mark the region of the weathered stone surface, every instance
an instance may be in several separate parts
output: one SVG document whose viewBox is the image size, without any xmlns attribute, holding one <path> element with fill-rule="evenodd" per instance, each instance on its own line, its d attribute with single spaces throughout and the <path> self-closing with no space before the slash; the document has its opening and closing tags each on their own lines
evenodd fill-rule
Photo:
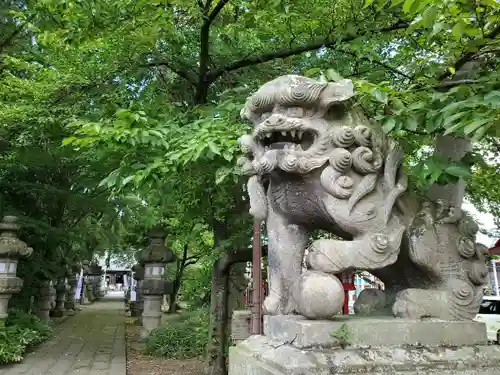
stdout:
<svg viewBox="0 0 500 375">
<path fill-rule="evenodd" d="M 141 282 L 141 293 L 144 295 L 162 295 L 165 293 L 169 293 L 172 289 L 172 283 L 163 279 L 146 279 Z"/>
<path fill-rule="evenodd" d="M 17 218 L 13 216 L 5 216 L 0 224 L 0 313 L 0 327 L 3 321 L 7 316 L 8 303 L 11 296 L 21 291 L 24 282 L 16 276 L 17 270 L 18 258 L 29 257 L 34 249 L 27 246 L 24 242 L 17 238 L 17 233 L 21 227 L 17 223 Z"/>
<path fill-rule="evenodd" d="M 241 344 L 230 348 L 229 373 L 239 375 L 331 375 L 335 374 L 352 375 L 356 374 L 375 375 L 389 374 L 394 375 L 496 375 L 500 374 L 500 347 L 483 345 L 457 348 L 449 347 L 439 347 L 429 348 L 424 346 L 416 347 L 384 348 L 369 348 L 325 350 L 303 350 L 263 336 L 252 336 Z"/>
<path fill-rule="evenodd" d="M 51 312 L 51 317 L 61 317 L 65 316 L 66 312 L 65 307 L 66 295 L 69 291 L 69 287 L 66 283 L 66 279 L 59 279 L 59 280 L 55 287 L 56 293 L 55 307 Z"/>
<path fill-rule="evenodd" d="M 148 337 L 151 331 L 158 327 L 161 321 L 162 311 L 161 312 L 162 295 L 148 295 L 144 297 L 144 303 L 142 315 L 142 323 L 141 338 L 145 339 Z"/>
<path fill-rule="evenodd" d="M 290 343 L 293 347 L 301 348 L 324 347 L 322 348 L 339 347 L 347 345 L 351 347 L 381 347 L 416 346 L 423 345 L 431 347 L 443 346 L 486 345 L 487 341 L 485 324 L 473 321 L 442 321 L 434 319 L 421 320 L 396 319 L 388 317 L 365 317 L 339 316 L 333 321 L 319 321 L 308 320 L 300 316 L 264 316 L 264 334 L 270 339 Z"/>
<path fill-rule="evenodd" d="M 382 315 L 390 315 L 391 309 L 390 304 L 391 300 L 384 291 L 379 289 L 369 288 L 363 290 L 356 299 L 353 307 L 355 314 L 359 316 Z"/>
<path fill-rule="evenodd" d="M 49 319 L 50 310 L 54 308 L 55 306 L 56 291 L 53 286 L 51 280 L 43 281 L 37 295 L 36 300 L 35 314 L 43 321 L 47 322 Z"/>
<path fill-rule="evenodd" d="M 70 269 L 67 282 L 68 282 L 69 290 L 66 294 L 66 298 L 64 303 L 64 307 L 68 315 L 74 315 L 76 311 L 75 300 L 75 296 L 76 290 L 78 283 L 78 279 L 76 278 L 76 274 L 75 269 Z"/>
<path fill-rule="evenodd" d="M 231 325 L 231 334 L 232 344 L 235 345 L 245 340 L 251 336 L 250 328 L 251 320 L 251 310 L 234 310 L 232 314 Z"/>
<path fill-rule="evenodd" d="M 316 271 L 307 271 L 301 274 L 299 278 L 294 285 L 292 295 L 297 311 L 305 317 L 311 319 L 328 319 L 342 311 L 344 300 L 344 291 L 342 283 L 336 276 Z"/>
<path fill-rule="evenodd" d="M 471 218 L 462 212 L 458 203 L 461 195 L 433 194 L 422 198 L 412 193 L 402 167 L 403 153 L 395 142 L 385 136 L 380 126 L 366 118 L 359 107 L 353 107 L 350 100 L 354 95 L 352 81 L 322 82 L 295 75 L 285 75 L 266 83 L 248 99 L 241 113 L 242 118 L 250 122 L 254 132 L 240 137 L 239 143 L 244 154 L 237 162 L 249 177 L 248 188 L 251 214 L 257 219 L 266 221 L 268 238 L 269 294 L 264 303 L 264 312 L 271 315 L 288 314 L 301 309 L 297 305 L 306 305 L 308 301 L 293 299 L 292 292 L 294 284 L 301 274 L 304 254 L 307 247 L 307 268 L 332 274 L 359 269 L 368 270 L 384 282 L 392 314 L 398 317 L 414 319 L 429 317 L 452 320 L 471 320 L 478 310 L 482 294 L 482 286 L 487 280 L 487 258 L 485 248 L 475 243 L 478 227 Z M 309 243 L 310 234 L 316 229 L 325 229 L 340 239 L 323 238 Z"/>
</svg>

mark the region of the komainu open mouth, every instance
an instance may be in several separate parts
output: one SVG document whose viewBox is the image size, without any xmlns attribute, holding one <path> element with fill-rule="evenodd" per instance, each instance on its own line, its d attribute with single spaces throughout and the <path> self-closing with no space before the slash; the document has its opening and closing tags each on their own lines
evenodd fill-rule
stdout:
<svg viewBox="0 0 500 375">
<path fill-rule="evenodd" d="M 316 136 L 314 132 L 309 130 L 284 130 L 280 131 L 260 131 L 256 136 L 256 138 L 266 151 L 270 149 L 281 150 L 290 150 L 305 151 L 310 148 L 313 144 Z"/>
</svg>

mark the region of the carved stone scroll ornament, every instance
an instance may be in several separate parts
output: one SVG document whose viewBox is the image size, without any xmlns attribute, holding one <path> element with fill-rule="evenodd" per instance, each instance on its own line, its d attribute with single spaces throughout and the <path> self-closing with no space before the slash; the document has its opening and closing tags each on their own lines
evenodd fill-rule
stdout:
<svg viewBox="0 0 500 375">
<path fill-rule="evenodd" d="M 311 318 L 322 318 L 334 311 L 309 293 L 321 293 L 313 288 L 301 287 L 306 279 L 301 277 L 304 252 L 308 247 L 307 264 L 309 269 L 307 285 L 320 285 L 317 280 L 349 270 L 368 270 L 384 282 L 387 289 L 366 299 L 375 306 L 390 306 L 395 316 L 411 318 L 430 317 L 459 320 L 472 319 L 477 311 L 487 277 L 485 249 L 475 243 L 477 227 L 469 217 L 443 200 L 433 201 L 416 198 L 408 189 L 408 181 L 402 168 L 403 154 L 396 143 L 386 138 L 378 125 L 367 119 L 362 112 L 350 103 L 354 95 L 352 81 L 346 80 L 329 84 L 294 75 L 287 75 L 268 82 L 249 98 L 241 112 L 242 118 L 251 123 L 252 131 L 239 139 L 243 155 L 238 162 L 243 172 L 249 176 L 248 187 L 251 215 L 267 223 L 270 294 L 263 303 L 266 314 L 289 314 L 295 311 Z M 327 230 L 340 239 L 321 239 L 309 244 L 309 234 L 319 228 Z M 343 299 L 343 293 L 332 293 L 329 298 Z M 369 305 L 359 310 L 370 311 Z"/>
</svg>

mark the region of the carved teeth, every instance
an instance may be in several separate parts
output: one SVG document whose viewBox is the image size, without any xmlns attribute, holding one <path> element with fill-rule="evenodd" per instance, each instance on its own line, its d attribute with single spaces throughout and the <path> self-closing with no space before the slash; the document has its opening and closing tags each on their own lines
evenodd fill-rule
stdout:
<svg viewBox="0 0 500 375">
<path fill-rule="evenodd" d="M 284 136 L 286 136 L 286 131 L 281 131 L 281 134 Z"/>
<path fill-rule="evenodd" d="M 293 139 L 295 137 L 296 131 L 295 130 L 291 130 L 290 133 Z"/>
<path fill-rule="evenodd" d="M 301 131 L 299 130 L 297 134 L 298 139 L 301 140 L 303 135 L 303 131 Z"/>
<path fill-rule="evenodd" d="M 271 132 L 267 132 L 269 133 L 265 133 L 265 137 L 270 138 L 271 138 L 272 134 Z"/>
</svg>

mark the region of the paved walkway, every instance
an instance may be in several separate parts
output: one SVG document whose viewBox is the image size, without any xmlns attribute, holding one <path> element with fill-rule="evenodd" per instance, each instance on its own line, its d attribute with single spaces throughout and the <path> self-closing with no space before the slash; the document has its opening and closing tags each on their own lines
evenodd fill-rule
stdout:
<svg viewBox="0 0 500 375">
<path fill-rule="evenodd" d="M 82 307 L 82 311 L 78 311 L 75 316 L 70 317 L 55 328 L 54 336 L 48 341 L 35 348 L 34 352 L 27 355 L 21 363 L 4 367 L 0 366 L 0 375 L 126 375 L 125 333 L 124 328 L 124 315 L 123 292 L 111 292 L 101 300 L 91 305 Z"/>
</svg>

